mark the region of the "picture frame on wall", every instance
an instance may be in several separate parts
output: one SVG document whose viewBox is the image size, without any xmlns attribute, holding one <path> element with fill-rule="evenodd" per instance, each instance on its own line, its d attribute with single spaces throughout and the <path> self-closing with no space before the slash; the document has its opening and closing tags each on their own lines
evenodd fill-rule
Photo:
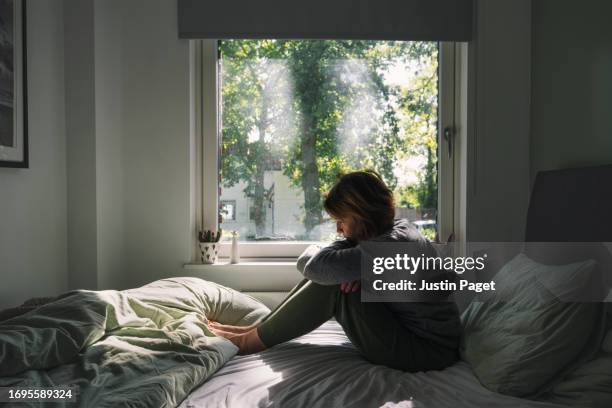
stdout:
<svg viewBox="0 0 612 408">
<path fill-rule="evenodd" d="M 29 168 L 27 123 L 26 50 L 26 23 L 25 0 L 0 0 L 0 167 Z"/>
</svg>

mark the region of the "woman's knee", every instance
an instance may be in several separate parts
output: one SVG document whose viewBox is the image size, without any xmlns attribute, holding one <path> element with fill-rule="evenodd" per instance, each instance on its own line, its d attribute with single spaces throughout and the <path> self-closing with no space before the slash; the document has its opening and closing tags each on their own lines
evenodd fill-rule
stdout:
<svg viewBox="0 0 612 408">
<path fill-rule="evenodd" d="M 335 301 L 340 292 L 340 285 L 322 285 L 312 281 L 309 281 L 302 289 L 313 296 L 313 298 L 333 298 Z"/>
</svg>

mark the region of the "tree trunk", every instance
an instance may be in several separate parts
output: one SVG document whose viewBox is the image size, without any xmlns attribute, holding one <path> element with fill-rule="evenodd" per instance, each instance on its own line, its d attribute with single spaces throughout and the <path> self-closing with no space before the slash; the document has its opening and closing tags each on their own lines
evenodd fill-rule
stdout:
<svg viewBox="0 0 612 408">
<path fill-rule="evenodd" d="M 253 198 L 254 214 L 254 218 L 256 229 L 256 236 L 259 237 L 265 235 L 266 217 L 265 193 L 264 182 L 265 170 L 264 163 L 259 162 L 256 166 L 257 168 L 254 182 L 255 182 Z"/>
<path fill-rule="evenodd" d="M 263 91 L 261 111 L 257 121 L 258 135 L 256 158 L 255 167 L 253 195 L 254 214 L 254 218 L 256 229 L 256 237 L 260 237 L 266 234 L 266 223 L 267 209 L 265 200 L 266 192 L 264 184 L 265 180 L 265 172 L 267 169 L 269 154 L 265 139 L 267 129 L 269 102 Z"/>
<path fill-rule="evenodd" d="M 325 43 L 320 41 L 306 42 L 295 52 L 291 56 L 291 62 L 294 84 L 294 91 L 299 103 L 302 116 L 302 130 L 299 143 L 302 172 L 301 184 L 304 195 L 304 206 L 305 214 L 304 225 L 308 238 L 319 238 L 310 236 L 314 228 L 322 224 L 322 202 L 320 194 L 320 174 L 317 162 L 317 153 L 316 149 L 318 120 L 318 109 L 323 97 L 322 88 L 325 82 L 322 74 L 321 61 L 327 47 Z"/>
<path fill-rule="evenodd" d="M 304 202 L 305 216 L 304 225 L 306 230 L 306 234 L 310 235 L 313 229 L 322 223 L 322 210 L 320 192 L 319 172 L 316 160 L 316 136 L 311 118 L 305 116 L 304 121 L 304 133 L 301 139 L 301 160 L 303 164 L 302 187 L 304 194 Z"/>
</svg>

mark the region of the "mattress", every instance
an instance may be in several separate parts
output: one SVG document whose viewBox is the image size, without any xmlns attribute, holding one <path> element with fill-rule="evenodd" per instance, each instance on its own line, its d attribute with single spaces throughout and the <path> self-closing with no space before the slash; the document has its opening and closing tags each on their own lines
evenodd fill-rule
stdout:
<svg viewBox="0 0 612 408">
<path fill-rule="evenodd" d="M 352 346 L 337 322 L 329 321 L 313 332 L 287 343 L 279 345 L 258 354 L 235 357 L 206 382 L 194 390 L 179 407 L 184 408 L 207 407 L 367 407 L 396 407 L 407 408 L 430 407 L 440 408 L 479 407 L 513 408 L 560 407 L 552 404 L 525 400 L 493 393 L 481 386 L 466 362 L 460 362 L 444 370 L 419 373 L 408 373 L 369 363 Z"/>
</svg>

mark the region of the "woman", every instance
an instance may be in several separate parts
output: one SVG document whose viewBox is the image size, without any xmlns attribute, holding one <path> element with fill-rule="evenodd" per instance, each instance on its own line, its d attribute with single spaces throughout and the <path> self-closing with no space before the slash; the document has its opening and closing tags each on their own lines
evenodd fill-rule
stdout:
<svg viewBox="0 0 612 408">
<path fill-rule="evenodd" d="M 246 327 L 231 326 L 212 322 L 211 327 L 217 334 L 227 338 L 239 347 L 239 354 L 254 353 L 308 333 L 333 317 L 341 324 L 347 336 L 365 358 L 374 363 L 411 372 L 445 368 L 457 360 L 461 328 L 458 310 L 454 303 L 448 301 L 424 303 L 407 302 L 399 303 L 375 303 L 361 302 L 360 283 L 361 241 L 370 240 L 386 242 L 418 242 L 426 246 L 430 245 L 407 220 L 394 220 L 394 202 L 392 192 L 375 172 L 360 171 L 343 175 L 325 198 L 324 209 L 336 220 L 337 230 L 345 238 L 321 249 L 311 247 L 298 259 L 298 266 L 305 279 L 296 286 L 279 306 L 258 324 Z"/>
</svg>

